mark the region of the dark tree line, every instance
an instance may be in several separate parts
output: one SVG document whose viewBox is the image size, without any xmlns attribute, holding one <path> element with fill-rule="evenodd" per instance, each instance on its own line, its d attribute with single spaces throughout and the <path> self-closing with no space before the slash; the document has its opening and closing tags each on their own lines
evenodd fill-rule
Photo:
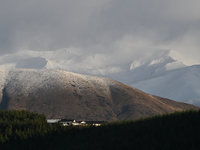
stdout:
<svg viewBox="0 0 200 150">
<path fill-rule="evenodd" d="M 24 150 L 27 149 L 47 150 L 76 149 L 107 149 L 111 150 L 124 149 L 200 149 L 199 137 L 200 133 L 200 110 L 197 111 L 193 110 L 189 110 L 181 112 L 175 112 L 171 114 L 157 115 L 152 117 L 137 119 L 139 120 L 125 120 L 108 123 L 99 127 L 90 126 L 82 127 L 71 126 L 67 128 L 60 126 L 50 126 L 46 121 L 45 115 L 37 114 L 26 111 L 0 111 L 0 149 L 16 149 Z"/>
</svg>

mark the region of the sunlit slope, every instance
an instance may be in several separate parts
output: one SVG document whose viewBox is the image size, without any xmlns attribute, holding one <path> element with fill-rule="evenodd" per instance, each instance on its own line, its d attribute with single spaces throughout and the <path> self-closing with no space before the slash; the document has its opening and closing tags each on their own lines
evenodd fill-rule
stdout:
<svg viewBox="0 0 200 150">
<path fill-rule="evenodd" d="M 78 74 L 70 72 L 58 70 L 38 69 L 5 69 L 4 67 L 5 77 L 2 81 L 2 97 L 0 105 L 0 108 L 8 110 L 17 109 L 21 110 L 22 109 L 29 110 L 34 112 L 43 113 L 49 118 L 67 118 L 93 120 L 111 120 L 132 119 L 175 111 L 176 110 L 180 110 L 192 108 L 197 108 L 197 107 L 187 104 L 177 102 L 170 100 L 157 97 L 145 93 L 130 86 L 108 78 Z"/>
</svg>

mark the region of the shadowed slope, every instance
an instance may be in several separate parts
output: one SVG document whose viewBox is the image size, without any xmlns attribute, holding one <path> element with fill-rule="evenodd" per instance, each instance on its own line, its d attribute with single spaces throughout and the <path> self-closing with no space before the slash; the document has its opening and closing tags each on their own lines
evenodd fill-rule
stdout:
<svg viewBox="0 0 200 150">
<path fill-rule="evenodd" d="M 82 119 L 89 120 L 112 120 L 131 119 L 169 112 L 174 112 L 172 111 L 194 108 L 199 108 L 188 104 L 181 103 L 158 97 L 150 95 L 124 84 L 111 79 L 93 76 L 77 74 L 65 71 L 57 70 L 17 69 L 12 69 L 7 73 L 5 85 L 2 91 L 3 92 L 2 101 L 0 105 L 0 109 L 25 109 L 31 111 L 45 114 L 49 118 L 73 118 L 78 120 Z"/>
</svg>

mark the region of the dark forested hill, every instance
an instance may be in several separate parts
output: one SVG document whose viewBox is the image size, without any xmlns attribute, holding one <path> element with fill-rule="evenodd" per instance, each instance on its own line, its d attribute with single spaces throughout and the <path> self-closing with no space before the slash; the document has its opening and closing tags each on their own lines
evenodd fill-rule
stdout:
<svg viewBox="0 0 200 150">
<path fill-rule="evenodd" d="M 145 149 L 161 149 L 165 150 L 174 149 L 200 149 L 199 137 L 200 131 L 200 110 L 196 111 L 192 110 L 188 110 L 183 112 L 177 112 L 170 114 L 158 115 L 151 117 L 143 118 L 136 120 L 125 120 L 107 123 L 100 127 L 88 126 L 84 126 L 80 127 L 74 126 L 65 127 L 61 126 L 50 126 L 46 121 L 44 115 L 35 114 L 27 111 L 0 111 L 0 146 L 1 150 L 36 150 L 61 150 L 66 149 L 75 150 L 84 149 L 91 150 L 95 149 L 102 150 L 102 149 L 109 150 L 134 149 L 138 150 Z"/>
</svg>

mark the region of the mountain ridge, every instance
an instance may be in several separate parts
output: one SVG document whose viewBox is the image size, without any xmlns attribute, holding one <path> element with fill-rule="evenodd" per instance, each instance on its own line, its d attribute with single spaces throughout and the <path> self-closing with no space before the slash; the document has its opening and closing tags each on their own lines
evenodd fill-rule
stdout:
<svg viewBox="0 0 200 150">
<path fill-rule="evenodd" d="M 9 110 L 15 109 L 19 110 L 23 109 L 39 113 L 44 113 L 49 118 L 72 118 L 80 120 L 109 120 L 136 119 L 142 117 L 151 116 L 157 114 L 161 114 L 169 112 L 173 112 L 176 110 L 183 110 L 192 108 L 197 109 L 199 108 L 195 106 L 174 101 L 150 95 L 132 87 L 117 81 L 107 78 L 102 77 L 79 74 L 61 70 L 47 69 L 5 69 L 6 74 L 5 77 L 5 81 L 1 80 L 2 89 L 1 93 L 2 97 L 0 101 L 0 109 Z"/>
</svg>

